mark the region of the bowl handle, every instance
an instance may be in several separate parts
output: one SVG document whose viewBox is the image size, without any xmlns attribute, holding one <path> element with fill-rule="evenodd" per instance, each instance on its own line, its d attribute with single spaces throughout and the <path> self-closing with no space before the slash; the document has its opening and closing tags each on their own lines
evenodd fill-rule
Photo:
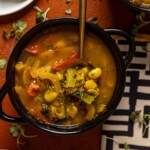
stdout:
<svg viewBox="0 0 150 150">
<path fill-rule="evenodd" d="M 135 52 L 135 41 L 134 40 L 129 34 L 122 30 L 116 29 L 103 29 L 110 35 L 118 35 L 124 37 L 128 42 L 129 48 L 127 53 L 124 59 L 125 63 L 126 69 L 128 68 L 131 62 Z"/>
<path fill-rule="evenodd" d="M 0 118 L 4 120 L 5 121 L 13 123 L 24 123 L 24 120 L 22 118 L 16 117 L 12 117 L 8 115 L 3 111 L 2 104 L 4 96 L 7 94 L 7 90 L 6 83 L 5 83 L 0 90 Z"/>
</svg>

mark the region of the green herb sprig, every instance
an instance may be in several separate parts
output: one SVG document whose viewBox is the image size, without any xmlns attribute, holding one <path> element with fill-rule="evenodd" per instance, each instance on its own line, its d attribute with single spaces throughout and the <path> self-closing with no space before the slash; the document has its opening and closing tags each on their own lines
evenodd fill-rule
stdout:
<svg viewBox="0 0 150 150">
<path fill-rule="evenodd" d="M 149 24 L 150 24 L 150 21 L 145 20 L 145 18 L 146 14 L 143 12 L 142 12 L 136 15 L 136 25 L 135 23 L 131 29 L 131 34 L 134 38 L 138 33 L 140 28 L 141 28 Z"/>
<path fill-rule="evenodd" d="M 12 25 L 12 29 L 9 33 L 8 31 L 4 29 L 2 34 L 5 39 L 7 40 L 13 37 L 14 37 L 18 40 L 22 37 L 23 33 L 23 32 L 26 28 L 27 27 L 27 23 L 20 20 L 16 23 L 13 23 Z"/>
<path fill-rule="evenodd" d="M 10 130 L 10 132 L 14 138 L 17 138 L 17 145 L 18 149 L 20 149 L 20 145 L 24 145 L 28 142 L 21 142 L 20 140 L 21 136 L 25 138 L 34 138 L 38 136 L 36 135 L 26 135 L 25 133 L 25 129 L 20 125 L 16 124 L 12 124 L 12 127 L 11 125 L 9 132 Z"/>
<path fill-rule="evenodd" d="M 139 111 L 132 112 L 129 117 L 129 119 L 133 122 L 138 122 L 140 126 L 142 123 L 142 121 L 140 116 L 141 110 L 137 110 Z"/>
<path fill-rule="evenodd" d="M 144 128 L 143 135 L 144 136 L 146 131 L 150 126 L 149 124 L 150 120 L 150 114 L 143 114 L 142 118 L 141 116 L 140 113 L 141 115 L 141 110 L 133 112 L 132 112 L 129 117 L 132 122 L 138 122 L 140 127 L 141 127 L 142 124 Z"/>
<path fill-rule="evenodd" d="M 47 8 L 46 11 L 44 11 L 37 6 L 34 6 L 34 8 L 37 12 L 36 21 L 36 23 L 40 23 L 45 21 L 48 20 L 47 15 L 50 9 L 51 8 Z"/>
<path fill-rule="evenodd" d="M 143 114 L 143 116 L 141 116 L 141 110 L 137 110 L 139 111 L 135 111 L 130 114 L 129 118 L 134 124 L 135 122 L 139 123 L 140 128 L 143 124 L 144 129 L 143 133 L 143 137 L 145 135 L 146 131 L 150 126 L 149 124 L 150 120 L 150 114 Z M 130 150 L 130 148 L 129 144 L 125 142 L 123 145 L 124 149 L 125 150 Z M 112 140 L 117 143 L 120 144 L 122 143 L 118 140 L 114 138 L 108 137 L 105 138 Z"/>
</svg>

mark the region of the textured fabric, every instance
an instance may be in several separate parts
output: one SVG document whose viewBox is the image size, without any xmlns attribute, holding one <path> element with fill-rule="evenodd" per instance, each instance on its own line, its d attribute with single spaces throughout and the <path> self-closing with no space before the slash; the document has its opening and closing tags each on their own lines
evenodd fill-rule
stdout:
<svg viewBox="0 0 150 150">
<path fill-rule="evenodd" d="M 141 116 L 143 116 L 143 112 L 145 114 L 150 114 L 150 55 L 147 51 L 146 53 L 143 49 L 143 46 L 150 50 L 150 43 L 137 43 L 135 56 L 134 57 L 131 64 L 127 70 L 126 81 L 126 85 L 123 97 L 115 112 L 109 118 L 102 127 L 102 139 L 101 150 L 122 150 L 124 149 L 123 145 L 125 144 L 123 143 L 128 143 L 130 147 L 130 150 L 150 150 L 150 127 L 143 136 L 143 126 L 139 127 L 139 123 L 132 123 L 129 118 L 129 115 L 134 111 L 141 110 Z M 128 50 L 128 46 L 122 42 L 118 42 L 120 48 L 123 52 L 125 55 L 127 48 Z M 113 138 L 114 140 L 109 139 L 109 138 Z M 114 141 L 117 140 L 118 142 Z"/>
</svg>

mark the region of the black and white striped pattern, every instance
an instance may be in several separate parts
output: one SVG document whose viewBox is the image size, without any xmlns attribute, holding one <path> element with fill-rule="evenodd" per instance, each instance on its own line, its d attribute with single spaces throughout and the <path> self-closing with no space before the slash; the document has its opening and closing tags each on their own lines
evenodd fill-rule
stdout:
<svg viewBox="0 0 150 150">
<path fill-rule="evenodd" d="M 126 85 L 123 97 L 115 112 L 113 114 L 105 123 L 102 127 L 102 137 L 101 150 L 124 150 L 123 144 L 128 143 L 130 147 L 131 150 L 150 150 L 150 127 L 143 136 L 143 127 L 139 127 L 139 123 L 131 123 L 129 119 L 129 115 L 134 111 L 141 110 L 141 115 L 144 113 L 150 114 L 150 53 L 143 50 L 143 46 L 147 46 L 147 50 L 148 48 L 150 51 L 150 43 L 137 43 L 135 55 L 131 64 L 127 70 L 126 83 Z M 128 46 L 123 42 L 118 41 L 119 46 L 121 50 L 123 50 L 122 54 L 125 54 L 127 49 L 128 49 Z M 118 141 L 119 141 L 119 143 L 114 141 L 108 138 L 112 138 Z"/>
</svg>

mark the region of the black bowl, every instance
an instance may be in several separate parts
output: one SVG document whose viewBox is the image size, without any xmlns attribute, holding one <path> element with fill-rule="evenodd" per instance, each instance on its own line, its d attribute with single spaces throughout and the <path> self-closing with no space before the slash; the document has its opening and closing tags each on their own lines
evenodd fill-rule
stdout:
<svg viewBox="0 0 150 150">
<path fill-rule="evenodd" d="M 125 5 L 127 5 L 131 8 L 137 11 L 148 13 L 150 13 L 150 4 L 149 7 L 145 7 L 141 5 L 137 5 L 137 4 L 131 2 L 131 0 L 121 0 L 127 4 Z"/>
<path fill-rule="evenodd" d="M 107 110 L 103 115 L 99 116 L 91 121 L 81 125 L 74 125 L 68 126 L 58 125 L 46 124 L 37 119 L 28 112 L 19 99 L 14 89 L 15 81 L 14 77 L 15 69 L 15 65 L 19 57 L 21 52 L 25 46 L 29 43 L 29 41 L 42 31 L 58 26 L 74 26 L 78 27 L 79 25 L 79 21 L 78 19 L 70 18 L 57 18 L 59 19 L 49 20 L 34 27 L 25 34 L 17 44 L 13 50 L 8 63 L 6 74 L 6 82 L 2 88 L 0 92 L 0 116 L 3 120 L 11 122 L 20 123 L 26 122 L 27 123 L 35 127 L 47 132 L 62 135 L 81 133 L 85 131 L 87 131 L 96 127 L 96 126 L 100 125 L 114 112 L 120 101 L 122 97 L 122 95 L 124 91 L 126 74 L 126 70 L 130 63 L 132 59 L 133 55 L 135 51 L 135 47 L 133 39 L 125 32 L 120 30 L 114 29 L 107 29 L 103 30 L 103 29 L 91 23 L 87 22 L 86 23 L 86 30 L 88 30 L 92 32 L 102 39 L 109 48 L 111 53 L 114 58 L 117 70 L 117 83 L 116 88 L 111 101 L 108 106 Z M 2 101 L 7 92 L 14 107 L 17 111 L 21 118 L 16 118 L 9 116 L 5 113 L 4 112 L 2 108 Z M 115 39 L 112 39 L 110 35 L 120 35 L 124 37 L 128 41 L 129 45 L 129 50 L 126 56 L 124 60 L 121 54 L 120 50 L 114 40 Z"/>
</svg>

